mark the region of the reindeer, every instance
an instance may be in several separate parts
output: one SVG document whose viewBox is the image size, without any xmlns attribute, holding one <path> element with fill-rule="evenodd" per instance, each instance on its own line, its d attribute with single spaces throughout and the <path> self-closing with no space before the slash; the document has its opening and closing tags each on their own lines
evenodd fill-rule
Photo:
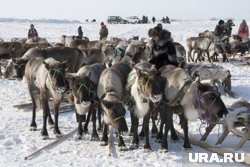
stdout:
<svg viewBox="0 0 250 167">
<path fill-rule="evenodd" d="M 123 104 L 124 90 L 127 80 L 128 75 L 131 70 L 131 68 L 128 64 L 124 63 L 117 63 L 109 68 L 105 69 L 102 73 L 98 84 L 97 91 L 98 98 L 100 99 L 99 102 L 103 111 L 104 115 L 104 126 L 102 140 L 101 138 L 102 144 L 100 145 L 104 146 L 108 145 L 108 127 L 111 126 L 111 127 L 116 129 L 119 136 L 118 148 L 119 146 L 121 151 L 127 150 L 121 134 L 122 131 L 127 131 L 127 127 L 126 122 L 124 117 L 126 112 Z"/>
<path fill-rule="evenodd" d="M 207 85 L 201 84 L 199 80 L 193 81 L 190 75 L 185 70 L 181 68 L 177 68 L 172 65 L 166 65 L 160 69 L 161 76 L 165 79 L 164 98 L 168 111 L 159 111 L 161 112 L 165 112 L 160 114 L 161 116 L 162 123 L 165 124 L 165 133 L 161 145 L 162 149 L 168 150 L 168 146 L 167 141 L 168 131 L 173 128 L 172 121 L 172 117 L 169 117 L 173 112 L 177 113 L 180 117 L 181 128 L 182 127 L 184 131 L 184 144 L 183 146 L 186 150 L 191 148 L 188 137 L 188 128 L 187 121 L 197 120 L 199 118 L 208 122 L 209 124 L 206 133 L 202 136 L 201 140 L 206 140 L 207 137 L 216 124 L 217 121 L 227 115 L 228 111 L 225 106 L 218 93 L 213 87 Z M 160 131 L 162 134 L 162 129 Z"/>
<path fill-rule="evenodd" d="M 54 132 L 57 138 L 62 136 L 62 135 L 59 129 L 58 122 L 58 117 L 59 113 L 58 112 L 60 103 L 67 86 L 65 79 L 65 71 L 66 67 L 65 62 L 62 63 L 52 58 L 45 59 L 39 58 L 37 59 L 33 59 L 28 62 L 25 69 L 24 79 L 25 79 L 28 85 L 28 89 L 32 100 L 33 108 L 32 117 L 32 121 L 30 127 L 31 130 L 36 130 L 37 126 L 35 119 L 36 117 L 36 112 L 37 106 L 42 106 L 43 112 L 43 127 L 41 133 L 43 139 L 48 139 L 47 124 L 47 119 L 49 115 L 49 124 L 54 125 Z M 52 97 L 54 103 L 55 109 L 54 117 L 55 121 L 55 125 L 50 115 L 49 106 L 48 102 L 50 97 Z M 40 104 L 38 103 L 40 100 Z"/>
<path fill-rule="evenodd" d="M 86 65 L 79 69 L 77 73 L 67 73 L 66 77 L 69 82 L 70 87 L 72 90 L 74 98 L 74 101 L 76 109 L 77 120 L 78 122 L 77 139 L 81 139 L 82 137 L 83 132 L 87 132 L 88 130 L 87 128 L 90 117 L 92 114 L 92 119 L 93 125 L 91 141 L 92 140 L 96 141 L 100 139 L 99 138 L 96 128 L 96 113 L 95 106 L 98 104 L 97 91 L 96 89 L 99 81 L 100 76 L 102 72 L 105 68 L 105 66 L 101 64 L 95 64 L 91 65 Z M 88 114 L 87 120 L 84 126 L 84 128 L 82 128 L 83 117 L 87 112 Z M 99 125 L 101 124 L 99 120 Z M 99 113 L 99 117 L 100 119 L 100 115 Z"/>
<path fill-rule="evenodd" d="M 155 66 L 151 64 L 146 62 L 142 62 L 135 65 L 133 70 L 129 75 L 128 89 L 130 89 L 130 94 L 135 104 L 134 110 L 131 113 L 132 124 L 133 134 L 132 144 L 130 145 L 130 149 L 136 149 L 139 147 L 139 143 L 138 128 L 139 118 L 143 118 L 143 129 L 145 136 L 145 140 L 144 149 L 151 149 L 149 141 L 149 121 L 151 113 L 152 106 L 154 103 L 158 103 L 162 98 L 162 96 L 158 80 L 157 79 Z"/>
<path fill-rule="evenodd" d="M 4 75 L 5 78 L 14 77 L 16 77 L 21 80 L 24 74 L 25 66 L 30 59 L 37 57 L 41 57 L 45 59 L 51 57 L 59 61 L 62 61 L 67 60 L 66 64 L 68 69 L 68 72 L 77 72 L 80 67 L 81 67 L 83 63 L 84 65 L 86 60 L 86 55 L 83 54 L 79 49 L 66 47 L 54 47 L 50 48 L 42 49 L 36 48 L 32 48 L 27 51 L 21 58 L 12 59 L 12 60 L 6 68 L 6 71 Z"/>
</svg>

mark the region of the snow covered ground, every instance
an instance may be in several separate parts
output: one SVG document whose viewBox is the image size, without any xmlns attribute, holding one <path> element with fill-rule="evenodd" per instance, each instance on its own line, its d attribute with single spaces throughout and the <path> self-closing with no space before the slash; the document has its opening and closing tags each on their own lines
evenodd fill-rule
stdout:
<svg viewBox="0 0 250 167">
<path fill-rule="evenodd" d="M 145 152 L 141 149 L 124 152 L 117 151 L 117 143 L 115 142 L 116 148 L 114 157 L 108 157 L 108 147 L 101 147 L 99 142 L 94 142 L 90 141 L 90 134 L 86 134 L 82 140 L 75 140 L 74 136 L 57 146 L 49 150 L 42 152 L 42 154 L 30 160 L 24 160 L 25 156 L 34 151 L 55 140 L 52 129 L 49 130 L 50 140 L 41 140 L 40 135 L 40 131 L 42 124 L 42 112 L 38 112 L 37 117 L 38 131 L 34 132 L 29 131 L 29 126 L 31 119 L 31 109 L 19 110 L 13 107 L 13 105 L 30 102 L 26 84 L 20 81 L 6 80 L 0 79 L 0 166 L 17 167 L 50 166 L 54 167 L 59 166 L 77 166 L 113 166 L 153 166 L 157 167 L 168 166 L 174 167 L 175 166 L 229 166 L 245 166 L 241 164 L 231 163 L 227 164 L 221 163 L 209 163 L 205 164 L 188 162 L 188 152 L 182 150 L 182 146 L 183 142 L 177 143 L 169 142 L 169 153 L 163 154 L 158 152 L 159 144 L 154 142 L 154 138 L 150 140 L 152 148 L 152 152 Z M 179 42 L 185 46 L 186 37 L 195 36 L 200 32 L 206 30 L 213 30 L 217 22 L 213 21 L 184 21 L 182 22 L 174 22 L 169 25 L 164 25 L 164 27 L 171 31 L 175 41 Z M 247 66 L 243 67 L 235 66 L 229 63 L 218 63 L 231 71 L 232 75 L 232 90 L 250 102 L 250 68 Z M 77 30 L 78 24 L 73 25 L 65 24 L 37 24 L 35 26 L 40 36 L 47 38 L 49 42 L 58 42 L 60 35 L 77 35 Z M 146 25 L 108 25 L 110 36 L 130 38 L 134 35 L 138 35 L 141 37 L 147 37 L 148 29 L 156 25 L 148 24 Z M 0 23 L 0 37 L 7 41 L 14 37 L 26 37 L 29 26 L 29 24 L 4 23 Z M 74 112 L 70 112 L 60 114 L 59 119 L 59 125 L 62 133 L 66 134 L 76 128 L 77 125 Z M 92 40 L 98 39 L 98 33 L 100 27 L 98 23 L 88 23 L 81 25 L 85 36 L 89 37 Z M 228 148 L 232 148 L 240 139 L 231 134 L 221 146 Z M 189 130 L 199 138 L 199 128 L 200 122 L 196 121 L 189 124 Z M 216 129 L 208 138 L 208 142 L 214 144 L 217 140 L 218 133 Z M 238 99 L 233 99 L 227 96 L 221 96 L 226 105 L 229 105 Z M 193 149 L 191 152 L 196 153 L 203 153 L 208 151 L 192 145 Z M 250 152 L 250 141 L 244 145 L 244 151 Z M 125 141 L 128 147 L 131 140 L 130 136 L 124 135 Z M 233 30 L 233 34 L 236 32 L 240 21 L 235 21 L 236 26 Z M 129 113 L 126 118 L 130 123 Z M 140 141 L 141 148 L 144 141 Z M 88 129 L 91 133 L 91 124 Z"/>
</svg>

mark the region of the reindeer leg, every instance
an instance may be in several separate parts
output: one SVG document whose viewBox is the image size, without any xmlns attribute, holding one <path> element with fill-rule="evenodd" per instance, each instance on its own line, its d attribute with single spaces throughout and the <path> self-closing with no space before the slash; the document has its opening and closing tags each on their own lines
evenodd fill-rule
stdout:
<svg viewBox="0 0 250 167">
<path fill-rule="evenodd" d="M 82 124 L 82 120 L 79 120 L 78 123 L 78 127 L 76 137 L 76 139 L 80 140 L 82 137 L 83 131 Z"/>
<path fill-rule="evenodd" d="M 164 152 L 162 153 L 167 152 L 168 152 L 168 140 L 167 142 L 168 133 L 171 127 L 171 123 L 166 123 L 165 126 L 165 130 L 163 138 L 161 144 L 161 146 L 160 150 L 161 148 L 160 152 Z"/>
<path fill-rule="evenodd" d="M 131 122 L 131 128 L 130 129 L 129 136 L 132 136 L 134 132 L 134 123 L 132 119 L 133 119 L 132 116 L 133 118 L 132 114 L 133 115 L 131 110 L 130 114 Z"/>
<path fill-rule="evenodd" d="M 99 124 L 98 129 L 99 133 L 102 129 L 102 122 L 101 118 L 102 112 L 100 105 L 98 105 L 98 126 Z"/>
<path fill-rule="evenodd" d="M 48 104 L 48 97 L 44 94 L 46 93 L 41 93 L 42 99 L 43 115 L 43 126 L 41 132 L 42 139 L 48 139 L 49 135 L 48 137 L 47 126 L 48 110 L 47 112 Z"/>
<path fill-rule="evenodd" d="M 177 141 L 181 140 L 180 139 L 176 133 L 175 129 L 173 125 L 173 123 L 172 123 L 170 131 L 171 131 L 171 139 L 176 142 Z"/>
<path fill-rule="evenodd" d="M 143 120 L 144 128 L 145 138 L 144 149 L 151 150 L 150 144 L 149 141 L 149 124 L 150 116 L 150 112 L 149 112 L 144 116 Z"/>
<path fill-rule="evenodd" d="M 120 151 L 126 151 L 129 149 L 127 149 L 123 139 L 121 135 L 121 131 L 118 131 L 118 146 L 120 149 Z"/>
<path fill-rule="evenodd" d="M 141 131 L 139 135 L 140 140 L 143 140 L 144 136 L 145 138 L 144 127 L 144 122 L 142 125 Z"/>
<path fill-rule="evenodd" d="M 158 143 L 161 143 L 162 141 L 163 135 L 163 131 L 164 123 L 161 122 L 160 125 L 160 129 L 156 137 L 156 140 L 154 140 Z"/>
<path fill-rule="evenodd" d="M 35 99 L 34 95 L 35 96 L 32 91 L 32 89 L 30 85 L 28 85 L 29 92 L 32 100 L 33 109 L 32 112 L 32 120 L 30 126 L 30 130 L 33 131 L 37 130 L 37 125 L 35 120 L 36 118 L 36 108 L 37 108 Z"/>
<path fill-rule="evenodd" d="M 104 123 L 103 135 L 101 141 L 102 141 L 101 146 L 107 146 L 108 144 L 108 125 Z"/>
<path fill-rule="evenodd" d="M 93 127 L 92 132 L 91 141 L 99 141 L 99 137 L 96 129 L 96 110 L 93 104 L 90 106 L 91 111 L 90 111 L 92 114 L 92 121 Z"/>
<path fill-rule="evenodd" d="M 139 120 L 136 116 L 132 114 L 131 117 L 132 117 L 132 121 L 134 126 L 132 127 L 134 128 L 133 133 L 133 137 L 132 142 L 130 146 L 130 149 L 138 149 L 139 147 L 139 143 L 138 128 Z"/>
<path fill-rule="evenodd" d="M 151 137 L 154 138 L 156 137 L 158 133 L 158 129 L 156 125 L 155 119 L 152 119 L 152 126 L 151 133 Z"/>
<path fill-rule="evenodd" d="M 91 109 L 90 109 L 89 113 L 88 111 L 86 122 L 85 122 L 83 130 L 84 130 L 84 133 L 88 133 L 88 123 L 89 125 L 91 114 L 92 116 L 93 117 Z"/>
<path fill-rule="evenodd" d="M 183 144 L 184 149 L 191 149 L 191 146 L 189 142 L 188 131 L 188 122 L 186 118 L 185 119 L 184 115 L 180 115 L 182 121 L 181 122 L 181 126 L 184 132 L 184 146 Z"/>
<path fill-rule="evenodd" d="M 51 113 L 49 107 L 50 106 L 47 106 L 48 114 L 48 122 L 49 128 L 54 128 L 55 124 L 52 118 Z"/>
<path fill-rule="evenodd" d="M 55 110 L 54 117 L 55 121 L 54 134 L 55 134 L 57 138 L 62 137 L 62 135 L 59 129 L 58 121 L 59 113 L 59 109 L 60 101 L 59 103 L 55 103 Z"/>
</svg>

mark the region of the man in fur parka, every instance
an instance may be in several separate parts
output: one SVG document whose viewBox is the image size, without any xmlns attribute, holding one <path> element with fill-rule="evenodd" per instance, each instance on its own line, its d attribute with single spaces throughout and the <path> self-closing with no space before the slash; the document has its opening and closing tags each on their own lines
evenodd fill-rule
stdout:
<svg viewBox="0 0 250 167">
<path fill-rule="evenodd" d="M 150 61 L 150 63 L 155 64 L 157 69 L 159 69 L 163 66 L 168 64 L 172 64 L 173 65 L 178 66 L 175 47 L 173 43 L 173 38 L 172 40 L 171 33 L 167 30 L 163 29 L 161 24 L 158 24 L 157 26 L 149 30 L 149 36 L 152 37 L 150 44 L 152 48 L 152 58 Z"/>
</svg>

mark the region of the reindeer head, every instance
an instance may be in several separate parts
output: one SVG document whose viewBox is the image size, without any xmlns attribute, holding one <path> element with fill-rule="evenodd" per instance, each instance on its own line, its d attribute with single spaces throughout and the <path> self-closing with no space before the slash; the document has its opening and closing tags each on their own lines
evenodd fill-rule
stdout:
<svg viewBox="0 0 250 167">
<path fill-rule="evenodd" d="M 62 62 L 62 63 L 52 58 L 49 58 L 45 60 L 44 59 L 43 63 L 48 72 L 48 76 L 51 88 L 57 92 L 55 93 L 60 93 L 60 94 L 65 92 L 67 87 L 67 82 L 66 84 L 65 76 L 66 62 Z"/>
<path fill-rule="evenodd" d="M 26 64 L 28 63 L 29 59 L 16 58 L 12 58 L 12 60 L 9 64 L 6 69 L 5 76 L 6 78 L 11 77 L 16 77 L 16 78 L 21 80 L 23 78 Z"/>
<path fill-rule="evenodd" d="M 228 110 L 226 108 L 224 103 L 220 97 L 220 94 L 217 89 L 213 86 L 200 83 L 199 79 L 197 82 L 196 80 L 196 107 L 198 110 L 205 111 L 205 115 L 204 116 L 211 121 L 216 121 L 224 116 L 228 114 Z"/>
<path fill-rule="evenodd" d="M 139 93 L 143 98 L 151 100 L 153 103 L 158 102 L 162 99 L 162 94 L 157 78 L 157 71 L 154 65 L 152 65 L 150 69 L 144 69 L 146 70 L 140 69 L 138 69 L 135 65 L 136 74 L 137 72 L 138 82 L 138 89 Z"/>
<path fill-rule="evenodd" d="M 107 124 L 112 126 L 119 131 L 127 131 L 127 127 L 126 122 L 124 117 L 126 112 L 124 106 L 122 102 L 118 96 L 116 92 L 112 91 L 108 91 L 101 100 L 101 106 L 104 112 L 104 122 Z"/>
<path fill-rule="evenodd" d="M 78 115 L 82 115 L 89 111 L 89 110 L 91 103 L 94 99 L 94 97 L 96 93 L 96 89 L 93 83 L 90 79 L 91 73 L 89 73 L 85 75 L 80 76 L 69 73 L 67 73 L 66 76 L 66 78 L 69 83 L 70 87 L 72 90 L 74 97 L 76 107 Z"/>
</svg>

